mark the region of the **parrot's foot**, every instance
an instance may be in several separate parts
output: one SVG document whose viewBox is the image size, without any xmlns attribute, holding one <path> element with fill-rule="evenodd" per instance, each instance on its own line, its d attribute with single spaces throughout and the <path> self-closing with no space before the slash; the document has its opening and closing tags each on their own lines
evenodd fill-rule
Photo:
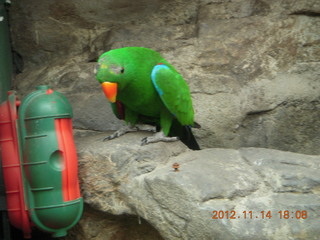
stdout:
<svg viewBox="0 0 320 240">
<path fill-rule="evenodd" d="M 154 132 L 155 134 L 156 130 L 156 127 L 151 125 L 145 124 L 137 124 L 136 126 L 135 124 L 135 129 L 136 127 L 137 131 L 143 131 Z"/>
<path fill-rule="evenodd" d="M 130 125 L 129 126 L 127 125 L 122 127 L 118 130 L 116 131 L 112 134 L 104 138 L 103 141 L 106 141 L 114 139 L 119 137 L 129 132 L 143 131 L 147 131 L 156 132 L 156 128 L 154 126 L 143 124 L 139 124 L 134 126 Z"/>
<path fill-rule="evenodd" d="M 162 141 L 163 142 L 172 142 L 177 141 L 180 139 L 177 137 L 166 137 L 162 131 L 156 133 L 152 136 L 143 138 L 141 141 L 141 145 L 146 145 L 150 143 L 154 143 Z"/>
</svg>

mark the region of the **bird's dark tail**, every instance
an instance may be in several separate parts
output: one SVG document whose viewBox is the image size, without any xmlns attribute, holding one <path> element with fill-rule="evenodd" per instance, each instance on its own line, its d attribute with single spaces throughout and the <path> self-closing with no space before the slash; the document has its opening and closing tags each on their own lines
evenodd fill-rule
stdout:
<svg viewBox="0 0 320 240">
<path fill-rule="evenodd" d="M 181 141 L 189 148 L 193 150 L 200 150 L 199 144 L 197 142 L 192 132 L 192 128 L 189 126 L 182 126 L 178 121 L 174 120 L 171 127 L 170 131 L 169 136 L 178 136 Z M 199 126 L 198 123 L 197 126 Z"/>
</svg>

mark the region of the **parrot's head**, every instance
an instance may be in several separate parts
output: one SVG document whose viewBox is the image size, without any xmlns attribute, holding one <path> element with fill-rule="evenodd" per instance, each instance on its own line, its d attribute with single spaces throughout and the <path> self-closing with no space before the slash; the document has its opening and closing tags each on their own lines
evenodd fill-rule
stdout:
<svg viewBox="0 0 320 240">
<path fill-rule="evenodd" d="M 121 91 L 128 83 L 129 78 L 127 68 L 128 64 L 125 61 L 126 58 L 123 58 L 123 56 L 117 54 L 116 50 L 112 50 L 101 55 L 96 66 L 95 73 L 97 80 L 101 83 L 103 91 L 111 103 L 115 102 L 117 97 L 118 91 Z"/>
</svg>

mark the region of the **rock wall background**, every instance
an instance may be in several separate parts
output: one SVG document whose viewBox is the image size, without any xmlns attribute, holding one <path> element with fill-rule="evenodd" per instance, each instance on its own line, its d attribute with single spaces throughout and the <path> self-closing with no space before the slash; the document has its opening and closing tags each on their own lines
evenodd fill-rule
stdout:
<svg viewBox="0 0 320 240">
<path fill-rule="evenodd" d="M 67 239 L 171 239 L 246 239 L 250 237 L 265 239 L 283 239 L 288 236 L 294 239 L 315 239 L 319 234 L 319 157 L 303 155 L 320 155 L 320 2 L 316 0 L 121 0 L 90 1 L 68 0 L 39 1 L 35 0 L 24 1 L 12 0 L 10 11 L 11 34 L 15 60 L 15 88 L 22 97 L 41 84 L 49 84 L 56 90 L 65 94 L 73 106 L 78 149 L 81 187 L 86 204 L 84 216 L 78 225 L 70 233 Z M 98 133 L 117 129 L 123 123 L 115 118 L 93 74 L 95 62 L 100 54 L 111 49 L 127 46 L 139 46 L 152 48 L 158 51 L 181 72 L 190 85 L 197 121 L 203 128 L 193 130 L 203 150 L 198 152 L 190 152 L 180 143 L 147 145 L 144 149 L 139 147 L 139 139 L 148 133 L 131 134 L 107 143 L 99 141 L 108 133 Z M 269 210 L 306 210 L 311 214 L 309 221 L 250 221 L 220 221 L 213 223 L 210 214 L 213 210 Z M 173 161 L 179 161 L 183 170 L 173 176 L 171 166 Z M 217 149 L 222 148 L 238 149 L 242 147 L 261 147 L 301 153 L 297 154 L 265 149 L 245 148 L 239 150 Z M 87 130 L 94 130 L 88 136 Z"/>
<path fill-rule="evenodd" d="M 242 147 L 264 147 L 310 154 L 319 154 L 320 134 L 320 19 L 320 3 L 316 0 L 197 0 L 147 0 L 87 1 L 65 0 L 43 1 L 31 0 L 27 2 L 13 0 L 10 11 L 13 48 L 16 54 L 17 75 L 14 82 L 20 94 L 25 94 L 38 84 L 48 84 L 67 95 L 73 105 L 75 117 L 74 123 L 76 128 L 106 131 L 116 129 L 120 123 L 112 115 L 98 83 L 94 78 L 92 71 L 94 63 L 100 54 L 110 49 L 128 46 L 140 46 L 152 48 L 162 53 L 182 74 L 190 84 L 196 115 L 196 120 L 203 128 L 195 131 L 202 148 L 217 147 L 237 148 Z"/>
</svg>

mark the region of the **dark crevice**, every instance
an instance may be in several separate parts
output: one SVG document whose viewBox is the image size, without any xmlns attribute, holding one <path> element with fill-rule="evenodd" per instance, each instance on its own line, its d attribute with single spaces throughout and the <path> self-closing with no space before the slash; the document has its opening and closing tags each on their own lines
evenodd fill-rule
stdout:
<svg viewBox="0 0 320 240">
<path fill-rule="evenodd" d="M 268 109 L 264 110 L 261 110 L 251 111 L 246 114 L 247 115 L 258 115 L 262 114 L 267 113 L 274 110 L 275 109 Z"/>
<path fill-rule="evenodd" d="M 23 72 L 24 67 L 24 63 L 22 55 L 15 51 L 12 51 L 13 65 L 13 69 L 14 73 L 18 74 Z"/>
<path fill-rule="evenodd" d="M 282 102 L 278 104 L 272 108 L 268 109 L 261 109 L 250 111 L 246 114 L 247 116 L 258 115 L 264 114 L 270 112 L 274 111 L 276 109 L 280 106 L 288 105 L 287 104 L 287 102 L 285 101 L 283 102 Z"/>
<path fill-rule="evenodd" d="M 92 57 L 94 58 L 90 58 L 88 61 L 89 63 L 92 62 L 97 62 L 98 61 L 98 57 Z"/>
<path fill-rule="evenodd" d="M 307 10 L 300 10 L 302 11 L 298 11 L 288 14 L 291 15 L 302 15 L 312 17 L 320 17 L 320 12 L 315 12 Z"/>
</svg>

